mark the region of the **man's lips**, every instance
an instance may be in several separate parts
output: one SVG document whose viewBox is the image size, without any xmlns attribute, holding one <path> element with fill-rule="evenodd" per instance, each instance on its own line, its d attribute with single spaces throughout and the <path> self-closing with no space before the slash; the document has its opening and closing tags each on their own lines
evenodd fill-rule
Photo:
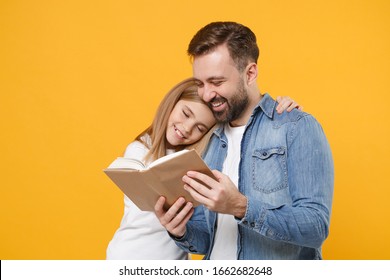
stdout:
<svg viewBox="0 0 390 280">
<path fill-rule="evenodd" d="M 227 102 L 226 104 L 226 100 L 221 99 L 217 99 L 219 100 L 216 100 L 209 102 L 209 104 L 212 110 L 215 111 L 221 111 L 225 109 Z"/>
</svg>

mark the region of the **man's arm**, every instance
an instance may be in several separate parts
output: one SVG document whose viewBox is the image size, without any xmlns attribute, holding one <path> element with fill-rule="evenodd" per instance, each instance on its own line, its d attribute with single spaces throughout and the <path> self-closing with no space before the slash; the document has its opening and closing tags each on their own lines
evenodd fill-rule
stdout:
<svg viewBox="0 0 390 280">
<path fill-rule="evenodd" d="M 333 193 L 334 174 L 333 167 L 333 161 L 329 145 L 319 123 L 311 116 L 305 116 L 298 121 L 288 135 L 287 162 L 288 185 L 292 203 L 276 207 L 248 197 L 248 208 L 245 217 L 239 221 L 240 225 L 251 229 L 268 238 L 307 247 L 319 248 L 328 235 Z"/>
</svg>

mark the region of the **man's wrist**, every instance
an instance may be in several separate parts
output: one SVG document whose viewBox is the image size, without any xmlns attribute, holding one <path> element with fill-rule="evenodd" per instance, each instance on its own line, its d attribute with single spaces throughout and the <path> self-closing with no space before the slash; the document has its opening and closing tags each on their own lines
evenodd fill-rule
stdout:
<svg viewBox="0 0 390 280">
<path fill-rule="evenodd" d="M 239 201 L 236 205 L 238 205 L 234 208 L 234 212 L 233 214 L 237 219 L 241 219 L 245 216 L 247 208 L 247 200 L 246 196 L 245 196 L 241 194 Z"/>
</svg>

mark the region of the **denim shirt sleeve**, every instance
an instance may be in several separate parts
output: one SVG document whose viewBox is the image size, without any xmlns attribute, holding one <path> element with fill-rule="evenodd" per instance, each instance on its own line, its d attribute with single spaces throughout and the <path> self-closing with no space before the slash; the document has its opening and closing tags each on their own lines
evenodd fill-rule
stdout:
<svg viewBox="0 0 390 280">
<path fill-rule="evenodd" d="M 210 235 L 208 231 L 207 225 L 204 214 L 203 206 L 196 207 L 193 215 L 189 221 L 186 226 L 186 232 L 184 236 L 180 238 L 175 238 L 174 236 L 170 235 L 179 247 L 185 251 L 189 253 L 198 254 L 205 254 L 208 252 L 210 245 Z"/>
<path fill-rule="evenodd" d="M 290 124 L 287 137 L 287 168 L 288 184 L 292 203 L 275 207 L 249 197 L 248 198 L 246 214 L 241 220 L 237 219 L 240 226 L 246 227 L 274 240 L 282 241 L 305 247 L 319 248 L 328 235 L 333 193 L 334 174 L 332 157 L 329 145 L 320 124 L 309 114 Z"/>
</svg>

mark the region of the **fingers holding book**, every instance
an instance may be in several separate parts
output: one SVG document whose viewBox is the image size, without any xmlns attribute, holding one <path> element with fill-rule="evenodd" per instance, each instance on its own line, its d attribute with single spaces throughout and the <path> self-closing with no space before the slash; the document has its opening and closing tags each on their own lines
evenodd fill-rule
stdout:
<svg viewBox="0 0 390 280">
<path fill-rule="evenodd" d="M 167 210 L 164 211 L 165 197 L 161 196 L 158 200 L 155 205 L 155 213 L 160 222 L 170 234 L 178 238 L 184 236 L 186 229 L 186 225 L 188 221 L 191 217 L 194 211 L 193 205 L 191 202 L 187 202 L 183 197 L 178 198 L 176 202 Z"/>
</svg>

